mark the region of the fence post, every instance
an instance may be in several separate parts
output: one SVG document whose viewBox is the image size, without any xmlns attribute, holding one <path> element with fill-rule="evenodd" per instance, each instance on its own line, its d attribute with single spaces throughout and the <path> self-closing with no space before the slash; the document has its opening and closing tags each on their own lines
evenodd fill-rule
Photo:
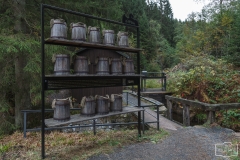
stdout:
<svg viewBox="0 0 240 160">
<path fill-rule="evenodd" d="M 167 111 L 168 109 L 167 114 L 168 112 L 167 116 L 169 120 L 172 120 L 172 103 L 168 98 L 167 100 Z"/>
<path fill-rule="evenodd" d="M 164 74 L 164 91 L 166 91 L 166 76 Z"/>
<path fill-rule="evenodd" d="M 208 111 L 208 115 L 207 122 L 209 124 L 211 124 L 215 122 L 215 111 Z"/>
<path fill-rule="evenodd" d="M 186 126 L 190 126 L 190 117 L 189 110 L 189 106 L 185 104 L 183 104 L 183 125 Z"/>
</svg>

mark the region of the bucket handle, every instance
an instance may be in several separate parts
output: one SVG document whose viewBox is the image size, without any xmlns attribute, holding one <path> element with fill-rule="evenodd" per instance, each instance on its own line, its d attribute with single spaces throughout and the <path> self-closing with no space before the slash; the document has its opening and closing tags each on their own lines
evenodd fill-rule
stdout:
<svg viewBox="0 0 240 160">
<path fill-rule="evenodd" d="M 90 34 L 90 29 L 93 27 L 89 26 L 88 29 L 88 34 Z"/>
<path fill-rule="evenodd" d="M 99 97 L 106 99 L 110 100 L 109 99 L 109 95 L 106 95 L 106 97 L 98 95 L 95 95 L 95 99 L 97 99 Z"/>
<path fill-rule="evenodd" d="M 115 96 L 114 98 L 115 95 L 121 97 L 122 97 L 122 94 L 111 94 L 111 96 L 110 101 L 113 102 L 115 101 Z"/>
<path fill-rule="evenodd" d="M 84 107 L 85 105 L 86 100 L 86 96 L 84 96 L 84 98 L 83 96 L 80 104 L 80 107 Z"/>
<path fill-rule="evenodd" d="M 68 100 L 70 103 L 70 108 L 73 108 L 72 100 L 71 97 L 67 97 L 69 98 L 61 99 L 54 99 L 52 102 L 52 107 L 53 109 L 57 107 L 56 106 L 55 104 L 57 100 Z"/>
<path fill-rule="evenodd" d="M 50 22 L 50 28 L 52 28 L 54 23 L 54 19 L 51 19 Z"/>
<path fill-rule="evenodd" d="M 73 23 L 70 23 L 70 27 L 69 30 L 72 31 Z"/>
<path fill-rule="evenodd" d="M 77 22 L 76 24 L 80 24 L 81 25 L 85 27 L 83 28 L 87 28 L 86 24 L 85 24 L 81 22 Z M 73 26 L 74 23 L 71 23 L 70 26 L 70 32 L 72 30 Z"/>
<path fill-rule="evenodd" d="M 52 63 L 55 63 L 56 61 L 56 54 L 53 54 L 52 57 Z"/>
<path fill-rule="evenodd" d="M 102 33 L 103 38 L 105 35 L 105 30 L 103 28 Z"/>
</svg>

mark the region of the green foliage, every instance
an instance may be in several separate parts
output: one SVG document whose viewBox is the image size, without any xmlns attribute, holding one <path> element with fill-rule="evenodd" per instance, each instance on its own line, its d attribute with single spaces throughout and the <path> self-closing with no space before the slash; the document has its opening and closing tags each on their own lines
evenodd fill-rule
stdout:
<svg viewBox="0 0 240 160">
<path fill-rule="evenodd" d="M 205 122 L 207 119 L 207 115 L 204 113 L 198 113 L 197 112 L 196 117 L 199 123 L 200 122 Z"/>
<path fill-rule="evenodd" d="M 231 66 L 227 64 L 222 60 L 213 60 L 206 56 L 196 58 L 192 58 L 183 65 L 182 70 L 177 71 L 169 74 L 168 86 L 168 90 L 174 92 L 175 95 L 179 97 L 195 100 L 208 103 L 235 103 L 240 102 L 239 92 L 240 90 L 239 86 L 240 78 L 237 72 L 232 71 Z"/>
<path fill-rule="evenodd" d="M 224 111 L 220 112 L 221 115 L 223 115 L 222 119 L 220 120 L 223 126 L 225 126 L 231 128 L 235 130 L 240 130 L 240 110 L 238 109 L 234 109 L 236 110 L 227 110 L 226 112 Z"/>
<path fill-rule="evenodd" d="M 12 146 L 10 144 L 2 145 L 0 143 L 0 154 L 7 152 Z"/>
<path fill-rule="evenodd" d="M 146 88 L 161 88 L 162 87 L 160 81 L 158 80 L 153 79 L 150 79 L 146 80 Z"/>
<path fill-rule="evenodd" d="M 159 142 L 161 139 L 165 138 L 168 134 L 169 133 L 161 129 L 160 131 L 156 131 L 158 132 L 157 134 L 149 135 L 152 131 L 150 130 L 149 132 L 147 129 L 146 133 L 147 134 L 145 134 L 141 137 L 139 137 L 139 141 L 148 140 L 149 140 L 153 143 L 155 144 Z"/>
</svg>

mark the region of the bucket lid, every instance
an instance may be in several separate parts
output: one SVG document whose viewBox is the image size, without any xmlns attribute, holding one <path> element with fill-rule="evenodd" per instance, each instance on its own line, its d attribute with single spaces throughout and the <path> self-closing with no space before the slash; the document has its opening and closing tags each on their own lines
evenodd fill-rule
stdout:
<svg viewBox="0 0 240 160">
<path fill-rule="evenodd" d="M 128 36 L 128 32 L 119 31 L 117 35 L 118 37 L 121 36 Z"/>
<path fill-rule="evenodd" d="M 100 31 L 100 28 L 98 27 L 93 27 L 89 26 L 88 29 L 90 31 Z"/>
<path fill-rule="evenodd" d="M 64 19 L 51 19 L 50 22 L 50 27 L 53 28 L 51 27 L 55 24 L 62 24 L 66 25 L 66 23 Z"/>
<path fill-rule="evenodd" d="M 103 36 L 105 33 L 110 33 L 114 34 L 114 30 L 103 30 L 102 32 Z"/>
<path fill-rule="evenodd" d="M 106 97 L 98 95 L 97 96 L 96 94 L 95 99 L 102 99 L 109 100 L 109 96 L 107 94 Z"/>
<path fill-rule="evenodd" d="M 78 23 L 72 23 L 70 24 L 70 28 L 77 27 L 82 27 L 86 28 L 86 24 L 85 24 L 81 22 L 76 22 Z"/>
</svg>

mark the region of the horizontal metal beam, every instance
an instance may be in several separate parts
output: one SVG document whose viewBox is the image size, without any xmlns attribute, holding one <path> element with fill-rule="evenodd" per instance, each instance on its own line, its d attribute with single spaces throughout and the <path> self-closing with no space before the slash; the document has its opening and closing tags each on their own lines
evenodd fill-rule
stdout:
<svg viewBox="0 0 240 160">
<path fill-rule="evenodd" d="M 45 4 L 42 4 L 43 9 L 46 8 L 54 10 L 63 12 L 76 15 L 85 17 L 89 18 L 103 21 L 115 24 L 117 24 L 121 25 L 135 28 L 139 28 L 139 26 L 136 26 L 120 22 L 107 19 L 103 18 L 101 18 L 90 15 L 78 12 L 66 9 L 65 9 L 58 7 L 53 6 Z"/>
</svg>

